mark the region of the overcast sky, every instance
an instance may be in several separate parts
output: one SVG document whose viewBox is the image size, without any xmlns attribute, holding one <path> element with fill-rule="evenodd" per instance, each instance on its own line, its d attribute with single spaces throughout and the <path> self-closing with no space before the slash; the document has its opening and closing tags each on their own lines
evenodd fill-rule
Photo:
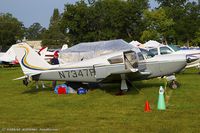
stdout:
<svg viewBox="0 0 200 133">
<path fill-rule="evenodd" d="M 29 27 L 32 24 L 36 22 L 39 22 L 42 26 L 47 27 L 48 27 L 50 19 L 53 13 L 53 9 L 56 8 L 58 8 L 60 12 L 63 12 L 64 8 L 64 4 L 69 3 L 74 3 L 79 0 L 0 0 L 0 13 L 5 13 L 9 12 L 10 13 L 25 25 L 25 27 Z M 151 1 L 150 4 L 153 9 L 157 4 L 154 0 L 149 0 Z"/>
</svg>

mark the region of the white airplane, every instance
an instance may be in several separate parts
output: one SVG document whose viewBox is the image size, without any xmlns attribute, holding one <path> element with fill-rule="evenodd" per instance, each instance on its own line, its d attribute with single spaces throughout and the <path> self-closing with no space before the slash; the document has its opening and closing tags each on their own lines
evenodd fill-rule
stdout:
<svg viewBox="0 0 200 133">
<path fill-rule="evenodd" d="M 172 55 L 174 54 L 160 56 L 156 56 L 145 60 L 139 49 L 131 46 L 127 42 L 123 41 L 126 46 L 127 47 L 119 51 L 112 52 L 108 54 L 89 59 L 76 62 L 69 63 L 57 65 L 50 65 L 33 50 L 30 46 L 25 43 L 21 43 L 13 45 L 16 54 L 22 69 L 25 76 L 16 79 L 23 79 L 24 84 L 27 85 L 29 81 L 34 80 L 36 81 L 41 80 L 48 80 L 52 81 L 52 80 L 73 82 L 90 83 L 101 83 L 121 81 L 121 90 L 128 90 L 127 81 L 130 81 L 148 79 L 156 77 L 160 77 L 168 75 L 173 75 L 173 74 L 181 71 L 187 64 L 187 60 L 185 55 Z"/>
<path fill-rule="evenodd" d="M 7 65 L 14 65 L 19 64 L 18 59 L 17 61 L 16 55 L 13 49 L 13 46 L 12 46 L 4 53 L 0 53 L 0 64 Z M 47 48 L 43 48 L 41 49 L 38 51 L 37 51 L 39 55 L 43 58 L 45 58 L 45 55 L 47 51 Z"/>
<path fill-rule="evenodd" d="M 61 51 L 65 50 L 69 47 L 68 46 L 67 44 L 64 44 L 61 49 L 48 49 L 48 47 L 46 47 L 42 48 L 39 52 L 41 53 L 42 52 L 41 56 L 43 56 L 46 61 L 49 62 L 51 62 L 49 61 L 53 58 L 54 54 L 54 53 L 58 51 L 58 52 Z"/>
<path fill-rule="evenodd" d="M 200 67 L 200 50 L 182 50 L 178 47 L 174 45 L 161 45 L 155 48 L 150 48 L 149 51 L 155 55 L 159 55 L 172 54 L 178 55 L 179 54 L 184 54 L 191 57 L 190 58 L 190 59 L 195 58 L 199 58 L 199 59 L 193 62 L 187 63 L 186 69 L 187 68 L 196 67 Z"/>
<path fill-rule="evenodd" d="M 0 52 L 0 57 L 4 55 L 6 53 L 4 52 Z"/>
</svg>

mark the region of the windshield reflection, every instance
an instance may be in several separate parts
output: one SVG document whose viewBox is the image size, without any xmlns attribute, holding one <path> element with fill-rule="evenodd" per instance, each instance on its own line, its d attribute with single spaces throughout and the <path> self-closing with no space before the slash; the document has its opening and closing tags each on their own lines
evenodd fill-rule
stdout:
<svg viewBox="0 0 200 133">
<path fill-rule="evenodd" d="M 148 59 L 154 57 L 155 55 L 149 51 L 145 49 L 140 48 L 140 50 L 145 59 Z"/>
</svg>

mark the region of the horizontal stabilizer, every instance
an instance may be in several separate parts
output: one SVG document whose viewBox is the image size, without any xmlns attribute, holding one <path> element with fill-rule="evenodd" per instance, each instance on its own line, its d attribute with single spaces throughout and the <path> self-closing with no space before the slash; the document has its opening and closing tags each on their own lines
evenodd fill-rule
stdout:
<svg viewBox="0 0 200 133">
<path fill-rule="evenodd" d="M 139 72 L 143 75 L 150 75 L 152 73 L 148 71 L 143 71 L 145 72 Z"/>
<path fill-rule="evenodd" d="M 27 78 L 25 77 L 27 76 L 23 76 L 18 78 L 12 79 L 15 80 L 19 80 Z"/>
</svg>

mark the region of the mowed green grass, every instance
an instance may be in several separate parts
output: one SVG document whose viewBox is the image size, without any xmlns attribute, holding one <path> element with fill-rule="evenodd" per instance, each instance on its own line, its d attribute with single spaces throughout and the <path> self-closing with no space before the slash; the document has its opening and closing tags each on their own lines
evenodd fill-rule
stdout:
<svg viewBox="0 0 200 133">
<path fill-rule="evenodd" d="M 144 81 L 132 82 L 139 91 L 139 92 L 135 89 L 130 90 L 126 95 L 120 96 L 116 96 L 115 94 L 118 90 L 120 86 L 119 85 L 107 85 L 100 89 L 95 89 L 91 90 L 85 95 L 70 94 L 68 95 L 56 95 L 51 89 L 51 82 L 46 82 L 48 88 L 36 90 L 33 82 L 28 87 L 22 86 L 22 81 L 13 81 L 12 79 L 23 76 L 20 68 L 15 67 L 13 68 L 0 68 L 0 129 L 11 128 L 37 128 L 35 129 L 44 128 L 57 129 L 58 132 L 93 132 L 97 133 L 106 132 L 122 133 L 126 132 L 151 132 L 170 133 L 178 132 L 182 133 L 195 132 L 200 132 L 200 75 L 198 74 L 198 70 L 194 69 L 187 70 L 177 75 L 177 79 L 181 84 L 181 88 L 174 90 L 170 90 L 171 95 L 170 96 L 169 105 L 165 111 L 157 111 L 157 104 L 159 86 L 164 84 L 164 79 L 155 79 Z M 144 107 L 146 99 L 149 101 L 152 112 L 144 112 Z"/>
</svg>

